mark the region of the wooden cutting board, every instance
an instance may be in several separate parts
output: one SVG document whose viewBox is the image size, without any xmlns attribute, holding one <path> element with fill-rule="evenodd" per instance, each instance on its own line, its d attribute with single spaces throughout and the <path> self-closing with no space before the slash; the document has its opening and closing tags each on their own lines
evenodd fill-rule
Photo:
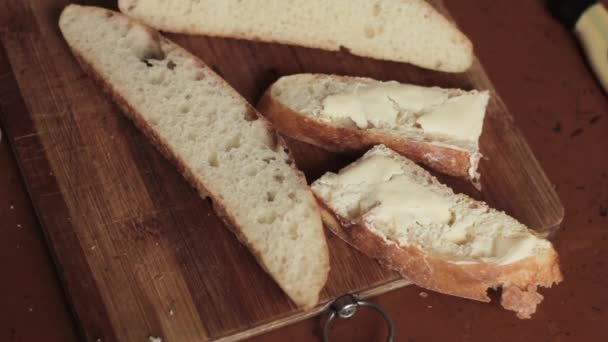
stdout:
<svg viewBox="0 0 608 342">
<path fill-rule="evenodd" d="M 318 308 L 305 314 L 294 307 L 244 248 L 213 213 L 208 200 L 203 200 L 83 73 L 70 53 L 57 28 L 58 15 L 68 0 L 4 0 L 0 8 L 0 117 L 6 134 L 15 153 L 83 335 L 89 341 L 145 341 L 150 336 L 162 337 L 164 341 L 230 341 L 260 333 L 318 314 L 327 302 L 344 293 L 359 293 L 370 297 L 407 284 L 395 274 L 382 268 L 329 233 L 332 270 Z M 466 183 L 444 178 L 452 186 L 507 212 L 538 231 L 548 233 L 557 228 L 563 217 L 563 208 L 555 192 L 479 63 L 465 74 L 447 74 L 422 70 L 408 65 L 354 57 L 345 52 L 330 52 L 273 44 L 180 35 L 167 35 L 203 59 L 253 104 L 258 100 L 264 89 L 281 75 L 303 72 L 333 73 L 448 87 L 490 89 L 492 94 L 481 144 L 485 158 L 482 162 L 483 192 L 478 194 Z M 288 141 L 297 161 L 311 181 L 327 170 L 336 170 L 354 158 L 327 153 L 306 144 Z M 114 1 L 80 1 L 115 8 Z"/>
</svg>

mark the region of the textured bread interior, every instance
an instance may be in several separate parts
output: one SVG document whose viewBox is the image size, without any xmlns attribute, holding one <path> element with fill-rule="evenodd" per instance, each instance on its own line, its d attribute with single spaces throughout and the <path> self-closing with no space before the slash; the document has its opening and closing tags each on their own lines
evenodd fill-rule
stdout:
<svg viewBox="0 0 608 342">
<path fill-rule="evenodd" d="M 515 219 L 463 194 L 454 194 L 450 188 L 440 183 L 424 169 L 380 144 L 368 152 L 361 159 L 342 170 L 338 174 L 328 173 L 312 184 L 313 191 L 338 215 L 355 223 L 362 224 L 389 243 L 401 246 L 415 246 L 425 253 L 453 263 L 466 264 L 483 262 L 501 264 L 512 263 L 534 255 L 541 255 L 553 249 L 548 241 L 538 237 Z M 397 198 L 397 207 L 389 207 L 391 198 Z M 361 172 L 355 175 L 356 167 Z"/>
<path fill-rule="evenodd" d="M 454 25 L 423 0 L 276 0 L 171 0 L 119 0 L 119 6 L 122 11 L 162 30 L 193 33 L 287 43 L 329 50 L 337 50 L 344 47 L 357 55 L 410 63 L 427 68 L 451 72 L 465 71 L 473 62 L 472 44 Z"/>
<path fill-rule="evenodd" d="M 365 87 L 386 86 L 400 86 L 396 81 L 383 82 L 368 78 L 358 77 L 346 77 L 318 74 L 297 74 L 283 77 L 274 83 L 270 89 L 272 98 L 287 106 L 293 111 L 330 125 L 381 133 L 393 136 L 400 136 L 410 138 L 415 140 L 436 143 L 472 152 L 477 152 L 479 136 L 469 139 L 464 139 L 451 135 L 441 134 L 425 131 L 421 126 L 416 124 L 416 119 L 438 107 L 450 99 L 463 95 L 478 94 L 486 104 L 490 94 L 486 91 L 464 91 L 460 89 L 426 88 L 446 95 L 443 101 L 422 108 L 416 112 L 400 107 L 398 102 L 386 97 L 399 112 L 396 122 L 375 124 L 365 128 L 359 128 L 349 117 L 339 118 L 326 115 L 323 111 L 325 99 L 336 94 L 348 94 Z M 482 128 L 484 116 L 482 116 L 477 123 Z M 456 111 L 453 115 L 460 115 Z M 412 86 L 418 88 L 425 88 Z"/>
<path fill-rule="evenodd" d="M 117 13 L 101 9 L 71 5 L 64 10 L 60 20 L 60 28 L 73 51 L 105 81 L 119 101 L 124 101 L 134 121 L 160 142 L 161 150 L 168 150 L 203 196 L 210 195 L 216 206 L 221 208 L 238 235 L 250 248 L 262 265 L 296 303 L 308 307 L 316 303 L 318 294 L 326 279 L 328 268 L 327 246 L 316 203 L 301 173 L 296 170 L 285 147 L 265 120 L 258 115 L 230 86 L 195 57 L 160 36 L 156 32 Z"/>
</svg>

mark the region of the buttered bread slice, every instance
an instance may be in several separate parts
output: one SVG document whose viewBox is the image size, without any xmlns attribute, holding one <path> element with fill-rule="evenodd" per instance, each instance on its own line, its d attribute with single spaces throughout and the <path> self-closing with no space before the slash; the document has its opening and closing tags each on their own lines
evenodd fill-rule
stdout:
<svg viewBox="0 0 608 342">
<path fill-rule="evenodd" d="M 189 182 L 203 195 L 211 198 L 217 212 L 284 291 L 295 303 L 304 308 L 311 308 L 317 303 L 319 292 L 326 282 L 329 269 L 328 251 L 318 207 L 302 173 L 296 169 L 286 146 L 267 121 L 256 112 L 241 96 L 199 59 L 160 35 L 155 31 L 124 15 L 101 8 L 68 5 L 60 17 L 59 26 L 68 44 L 86 72 L 101 85 L 124 112 L 151 140 L 166 157 L 173 161 Z"/>
<path fill-rule="evenodd" d="M 380 144 L 370 150 L 360 159 L 337 173 L 328 173 L 312 184 L 312 189 L 324 209 L 323 218 L 328 227 L 347 242 L 422 287 L 448 294 L 488 302 L 487 289 L 502 287 L 502 305 L 506 308 L 515 311 L 520 318 L 529 318 L 543 298 L 537 291 L 538 286 L 548 287 L 562 280 L 557 254 L 550 242 L 540 237 L 513 218 L 463 194 L 456 194 L 419 166 Z"/>
<path fill-rule="evenodd" d="M 383 144 L 414 161 L 422 163 L 440 172 L 477 182 L 480 176 L 477 171 L 480 158 L 479 143 L 489 97 L 489 91 L 449 89 L 391 82 L 383 82 L 368 78 L 315 74 L 298 74 L 282 77 L 267 90 L 258 105 L 258 110 L 269 119 L 282 134 L 332 151 L 343 152 L 363 151 L 377 144 Z"/>
</svg>

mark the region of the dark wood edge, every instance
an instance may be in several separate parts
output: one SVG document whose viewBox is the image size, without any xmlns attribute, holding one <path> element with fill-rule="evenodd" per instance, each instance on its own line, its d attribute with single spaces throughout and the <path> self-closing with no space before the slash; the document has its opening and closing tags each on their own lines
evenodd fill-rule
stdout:
<svg viewBox="0 0 608 342">
<path fill-rule="evenodd" d="M 19 152 L 9 137 L 20 136 L 19 131 L 20 127 L 35 127 L 22 96 L 8 57 L 4 43 L 5 38 L 0 32 L 0 124 L 5 132 L 4 137 L 7 141 L 14 156 L 19 156 Z M 91 329 L 86 329 L 78 317 L 78 309 L 71 292 L 78 283 L 85 283 L 81 279 L 69 281 L 60 261 L 59 251 L 54 248 L 54 238 L 48 229 L 42 229 L 46 244 L 59 278 L 70 309 L 72 321 L 79 335 L 83 340 L 87 340 L 87 331 L 91 332 Z M 116 336 L 97 287 L 88 287 L 86 291 L 94 291 L 95 297 L 94 304 L 89 302 L 86 306 L 95 306 L 95 310 L 101 313 L 97 317 L 104 320 L 103 327 L 98 327 L 101 336 L 110 340 L 116 340 Z M 44 225 L 53 225 L 53 222 L 46 222 L 38 203 L 33 200 L 31 188 L 25 177 L 24 166 L 19 158 L 15 158 L 20 174 L 40 228 Z M 57 209 L 65 213 L 64 217 L 69 217 L 69 211 L 67 205 L 63 199 L 57 200 Z M 32 140 L 34 145 L 42 151 L 44 148 L 39 136 L 34 134 L 27 138 Z M 40 160 L 48 169 L 52 169 L 49 160 L 46 156 Z M 73 243 L 74 248 L 81 249 L 81 254 L 86 255 L 76 239 Z M 88 264 L 84 258 L 74 262 L 81 262 L 84 267 L 89 268 Z M 66 230 L 65 225 L 72 225 L 71 221 L 64 221 L 61 228 Z M 91 284 L 95 284 L 92 272 L 88 272 Z M 59 188 L 55 177 L 51 177 L 54 187 Z M 85 277 L 85 273 L 81 273 L 78 277 Z"/>
<path fill-rule="evenodd" d="M 319 315 L 325 313 L 333 299 L 329 299 L 322 302 L 309 311 L 300 311 L 296 313 L 287 314 L 283 317 L 261 324 L 253 328 L 239 331 L 235 333 L 233 332 L 228 335 L 212 340 L 215 342 L 234 342 L 260 335 Z M 373 285 L 368 288 L 352 292 L 362 299 L 367 299 L 413 284 L 412 282 L 406 279 L 397 277 L 385 283 Z"/>
</svg>

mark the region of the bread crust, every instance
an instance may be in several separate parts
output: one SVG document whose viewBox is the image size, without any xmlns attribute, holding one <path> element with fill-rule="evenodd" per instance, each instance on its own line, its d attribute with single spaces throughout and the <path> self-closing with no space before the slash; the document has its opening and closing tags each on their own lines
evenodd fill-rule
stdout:
<svg viewBox="0 0 608 342">
<path fill-rule="evenodd" d="M 327 123 L 295 111 L 272 96 L 272 85 L 263 95 L 257 106 L 258 111 L 268 119 L 281 133 L 290 137 L 334 152 L 351 153 L 361 153 L 376 145 L 383 144 L 402 155 L 442 173 L 457 177 L 469 179 L 475 183 L 480 178 L 476 171 L 481 154 L 480 153 L 412 139 L 407 137 L 338 126 Z M 336 78 L 348 79 L 348 77 L 338 76 L 331 76 Z"/>
<path fill-rule="evenodd" d="M 321 198 L 317 197 L 321 210 L 321 215 L 326 227 L 345 241 L 365 254 L 376 259 L 384 266 L 396 271 L 419 286 L 442 293 L 485 302 L 491 301 L 486 291 L 491 288 L 503 287 L 501 302 L 503 307 L 516 312 L 519 318 L 530 318 L 543 297 L 536 292 L 537 286 L 550 287 L 555 283 L 559 283 L 562 279 L 557 253 L 552 249 L 545 255 L 527 258 L 510 264 L 502 265 L 485 263 L 465 264 L 455 264 L 425 253 L 415 246 L 400 246 L 395 243 L 388 242 L 371 230 L 365 225 L 340 216 L 325 204 Z"/>
<path fill-rule="evenodd" d="M 245 245 L 254 256 L 263 269 L 270 274 L 262 262 L 261 254 L 240 230 L 238 225 L 225 204 L 221 200 L 221 196 L 210 191 L 204 181 L 199 181 L 185 161 L 180 158 L 169 148 L 167 143 L 159 136 L 138 111 L 129 104 L 126 100 L 79 51 L 68 44 L 74 56 L 84 71 L 99 85 L 102 90 L 144 134 L 164 157 L 169 160 L 192 186 L 197 189 L 201 197 L 211 197 L 214 210 L 225 224 L 228 229 L 233 232 L 239 241 Z M 322 289 L 327 280 L 330 267 L 329 253 L 323 229 L 320 227 L 321 240 L 324 245 L 318 258 L 321 262 L 311 287 Z M 161 36 L 157 31 L 142 24 L 137 19 L 124 18 L 140 26 L 148 32 L 151 38 L 162 44 L 169 45 L 192 57 L 196 64 L 212 72 L 210 68 L 197 58 L 178 45 Z M 306 310 L 312 309 L 318 303 L 318 293 L 313 297 L 304 295 L 297 296 L 283 288 L 279 282 L 274 282 L 300 307 Z M 249 110 L 248 115 L 257 117 L 266 127 L 269 133 L 275 136 L 276 148 L 281 148 L 288 151 L 287 146 L 282 138 L 273 129 L 271 123 L 262 116 L 250 105 L 243 99 Z M 287 152 L 289 157 L 289 163 L 298 177 L 301 186 L 308 187 L 304 174 L 296 168 L 291 153 Z M 89 8 L 95 10 L 126 17 L 120 13 L 100 8 Z M 314 196 L 310 194 L 312 203 L 316 203 Z M 212 74 L 220 80 L 224 81 L 213 72 Z"/>
</svg>

